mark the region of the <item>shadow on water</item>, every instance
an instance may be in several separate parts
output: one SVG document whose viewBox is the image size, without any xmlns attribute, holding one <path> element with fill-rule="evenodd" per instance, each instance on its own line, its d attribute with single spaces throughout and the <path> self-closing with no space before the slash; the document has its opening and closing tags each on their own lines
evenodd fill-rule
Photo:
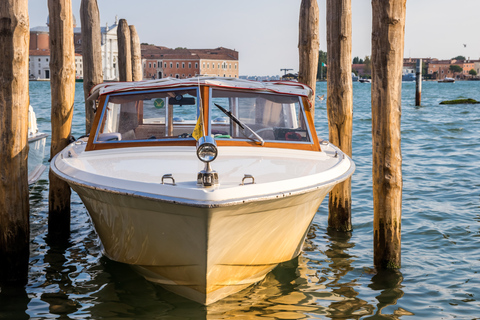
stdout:
<svg viewBox="0 0 480 320">
<path fill-rule="evenodd" d="M 40 299 L 49 305 L 49 312 L 52 314 L 61 316 L 57 319 L 71 319 L 68 315 L 77 312 L 81 306 L 79 302 L 70 298 L 70 294 L 75 291 L 74 286 L 70 277 L 70 274 L 75 273 L 76 269 L 73 265 L 68 265 L 67 252 L 73 245 L 68 241 L 61 242 L 57 241 L 54 242 L 47 237 L 46 242 L 50 248 L 45 255 L 44 260 L 48 265 L 45 270 L 45 284 L 52 288 L 52 292 L 46 292 L 42 293 Z"/>
<path fill-rule="evenodd" d="M 1 286 L 0 289 L 0 319 L 11 320 L 16 320 L 29 319 L 30 317 L 26 312 L 30 299 L 24 287 L 20 286 L 18 287 Z"/>
<path fill-rule="evenodd" d="M 348 277 L 348 273 L 354 271 L 353 263 L 356 258 L 348 252 L 353 250 L 355 244 L 350 242 L 351 236 L 351 232 L 339 232 L 329 229 L 327 233 L 328 246 L 325 252 L 326 257 L 330 260 L 329 269 L 325 270 L 329 273 L 329 279 L 326 287 L 331 288 L 333 293 L 340 297 L 345 298 L 339 301 L 332 302 L 329 307 L 330 311 L 330 318 L 335 319 L 344 318 L 348 316 L 354 319 L 358 319 L 362 316 L 373 314 L 374 307 L 358 297 L 359 293 L 355 289 L 358 285 L 356 279 Z"/>
<path fill-rule="evenodd" d="M 398 300 L 402 298 L 404 294 L 402 287 L 403 277 L 402 273 L 396 270 L 382 270 L 372 277 L 371 282 L 368 286 L 374 291 L 380 291 L 380 294 L 376 298 L 378 302 L 375 314 L 372 316 L 364 319 L 400 319 L 400 316 L 413 316 L 414 314 L 400 307 L 396 307 Z M 390 311 L 391 307 L 396 308 L 392 311 Z M 387 313 L 391 312 L 391 314 Z"/>
</svg>

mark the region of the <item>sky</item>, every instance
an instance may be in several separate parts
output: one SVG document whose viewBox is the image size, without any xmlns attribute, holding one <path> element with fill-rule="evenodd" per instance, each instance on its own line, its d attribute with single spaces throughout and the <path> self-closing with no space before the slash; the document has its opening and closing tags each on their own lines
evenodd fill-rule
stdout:
<svg viewBox="0 0 480 320">
<path fill-rule="evenodd" d="M 239 54 L 239 75 L 278 75 L 284 73 L 279 69 L 288 68 L 298 73 L 298 32 L 299 12 L 301 0 L 113 0 L 98 0 L 102 26 L 114 24 L 116 16 L 127 20 L 128 24 L 135 26 L 142 42 L 174 48 L 181 47 L 200 49 L 223 47 L 237 50 Z M 407 0 L 404 57 L 412 57 L 448 59 L 460 55 L 474 59 L 480 59 L 480 40 L 477 24 L 480 5 L 480 0 Z M 363 58 L 371 53 L 371 27 L 372 23 L 371 0 L 352 0 L 352 56 Z M 48 14 L 48 0 L 29 0 L 30 27 L 45 26 Z M 326 51 L 326 0 L 317 0 L 320 11 L 320 50 Z M 80 8 L 81 0 L 72 0 L 72 10 L 80 27 Z"/>
</svg>

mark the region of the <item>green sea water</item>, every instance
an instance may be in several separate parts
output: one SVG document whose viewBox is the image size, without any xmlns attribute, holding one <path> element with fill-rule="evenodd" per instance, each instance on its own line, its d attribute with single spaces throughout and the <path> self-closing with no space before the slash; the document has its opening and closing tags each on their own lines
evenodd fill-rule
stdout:
<svg viewBox="0 0 480 320">
<path fill-rule="evenodd" d="M 402 96 L 403 207 L 402 220 L 402 268 L 398 271 L 376 272 L 373 267 L 373 231 L 372 166 L 370 84 L 354 83 L 353 159 L 358 167 L 352 179 L 352 209 L 353 233 L 333 233 L 327 231 L 327 198 L 322 204 L 311 227 L 301 256 L 276 268 L 261 282 L 225 299 L 206 307 L 175 295 L 143 279 L 127 266 L 102 257 L 101 247 L 86 211 L 78 196 L 72 195 L 71 236 L 68 243 L 61 245 L 50 244 L 47 235 L 48 205 L 48 176 L 45 172 L 42 178 L 31 190 L 31 253 L 28 285 L 24 288 L 0 288 L 0 319 L 387 319 L 480 319 L 480 105 L 439 105 L 440 101 L 461 98 L 480 99 L 480 81 L 448 83 L 423 82 L 422 107 L 415 107 L 415 83 L 403 83 Z M 30 82 L 31 103 L 36 111 L 40 131 L 50 133 L 50 82 Z M 78 137 L 84 134 L 83 86 L 77 83 L 72 135 Z M 315 120 L 319 136 L 328 138 L 326 101 L 316 101 Z M 327 94 L 326 83 L 317 83 L 317 95 Z"/>
</svg>

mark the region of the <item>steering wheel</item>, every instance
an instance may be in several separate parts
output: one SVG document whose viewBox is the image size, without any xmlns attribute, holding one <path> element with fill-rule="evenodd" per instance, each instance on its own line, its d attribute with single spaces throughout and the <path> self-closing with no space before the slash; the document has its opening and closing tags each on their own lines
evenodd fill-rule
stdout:
<svg viewBox="0 0 480 320">
<path fill-rule="evenodd" d="M 258 131 L 254 131 L 258 134 L 262 133 L 263 132 L 267 132 L 271 131 L 274 135 L 274 128 L 270 127 L 266 127 L 266 128 L 259 129 Z M 253 132 L 249 137 L 249 138 L 253 138 L 254 136 Z"/>
</svg>

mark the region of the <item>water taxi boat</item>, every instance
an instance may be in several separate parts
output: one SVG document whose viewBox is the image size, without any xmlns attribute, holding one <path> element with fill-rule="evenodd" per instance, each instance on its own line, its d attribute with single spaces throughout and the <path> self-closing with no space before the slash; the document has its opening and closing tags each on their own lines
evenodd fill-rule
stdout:
<svg viewBox="0 0 480 320">
<path fill-rule="evenodd" d="M 28 160 L 28 184 L 31 185 L 38 181 L 44 171 L 45 171 L 46 167 L 43 163 L 45 156 L 45 149 L 47 134 L 38 131 L 36 116 L 32 106 L 29 106 L 28 117 L 28 143 L 29 147 Z"/>
<path fill-rule="evenodd" d="M 350 177 L 354 170 L 353 161 L 336 147 L 325 141 L 319 141 L 316 134 L 308 98 L 313 93 L 309 87 L 295 82 L 256 82 L 236 79 L 199 77 L 188 79 L 168 79 L 123 83 L 104 83 L 93 88 L 89 99 L 98 99 L 98 108 L 90 136 L 72 143 L 52 159 L 51 168 L 56 175 L 67 182 L 80 196 L 90 215 L 107 257 L 132 266 L 147 279 L 173 292 L 206 305 L 239 291 L 261 280 L 278 264 L 296 257 L 301 253 L 305 236 L 321 202 L 334 185 Z"/>
<path fill-rule="evenodd" d="M 446 77 L 444 79 L 438 80 L 438 83 L 455 83 L 455 79 L 454 78 Z"/>
</svg>

